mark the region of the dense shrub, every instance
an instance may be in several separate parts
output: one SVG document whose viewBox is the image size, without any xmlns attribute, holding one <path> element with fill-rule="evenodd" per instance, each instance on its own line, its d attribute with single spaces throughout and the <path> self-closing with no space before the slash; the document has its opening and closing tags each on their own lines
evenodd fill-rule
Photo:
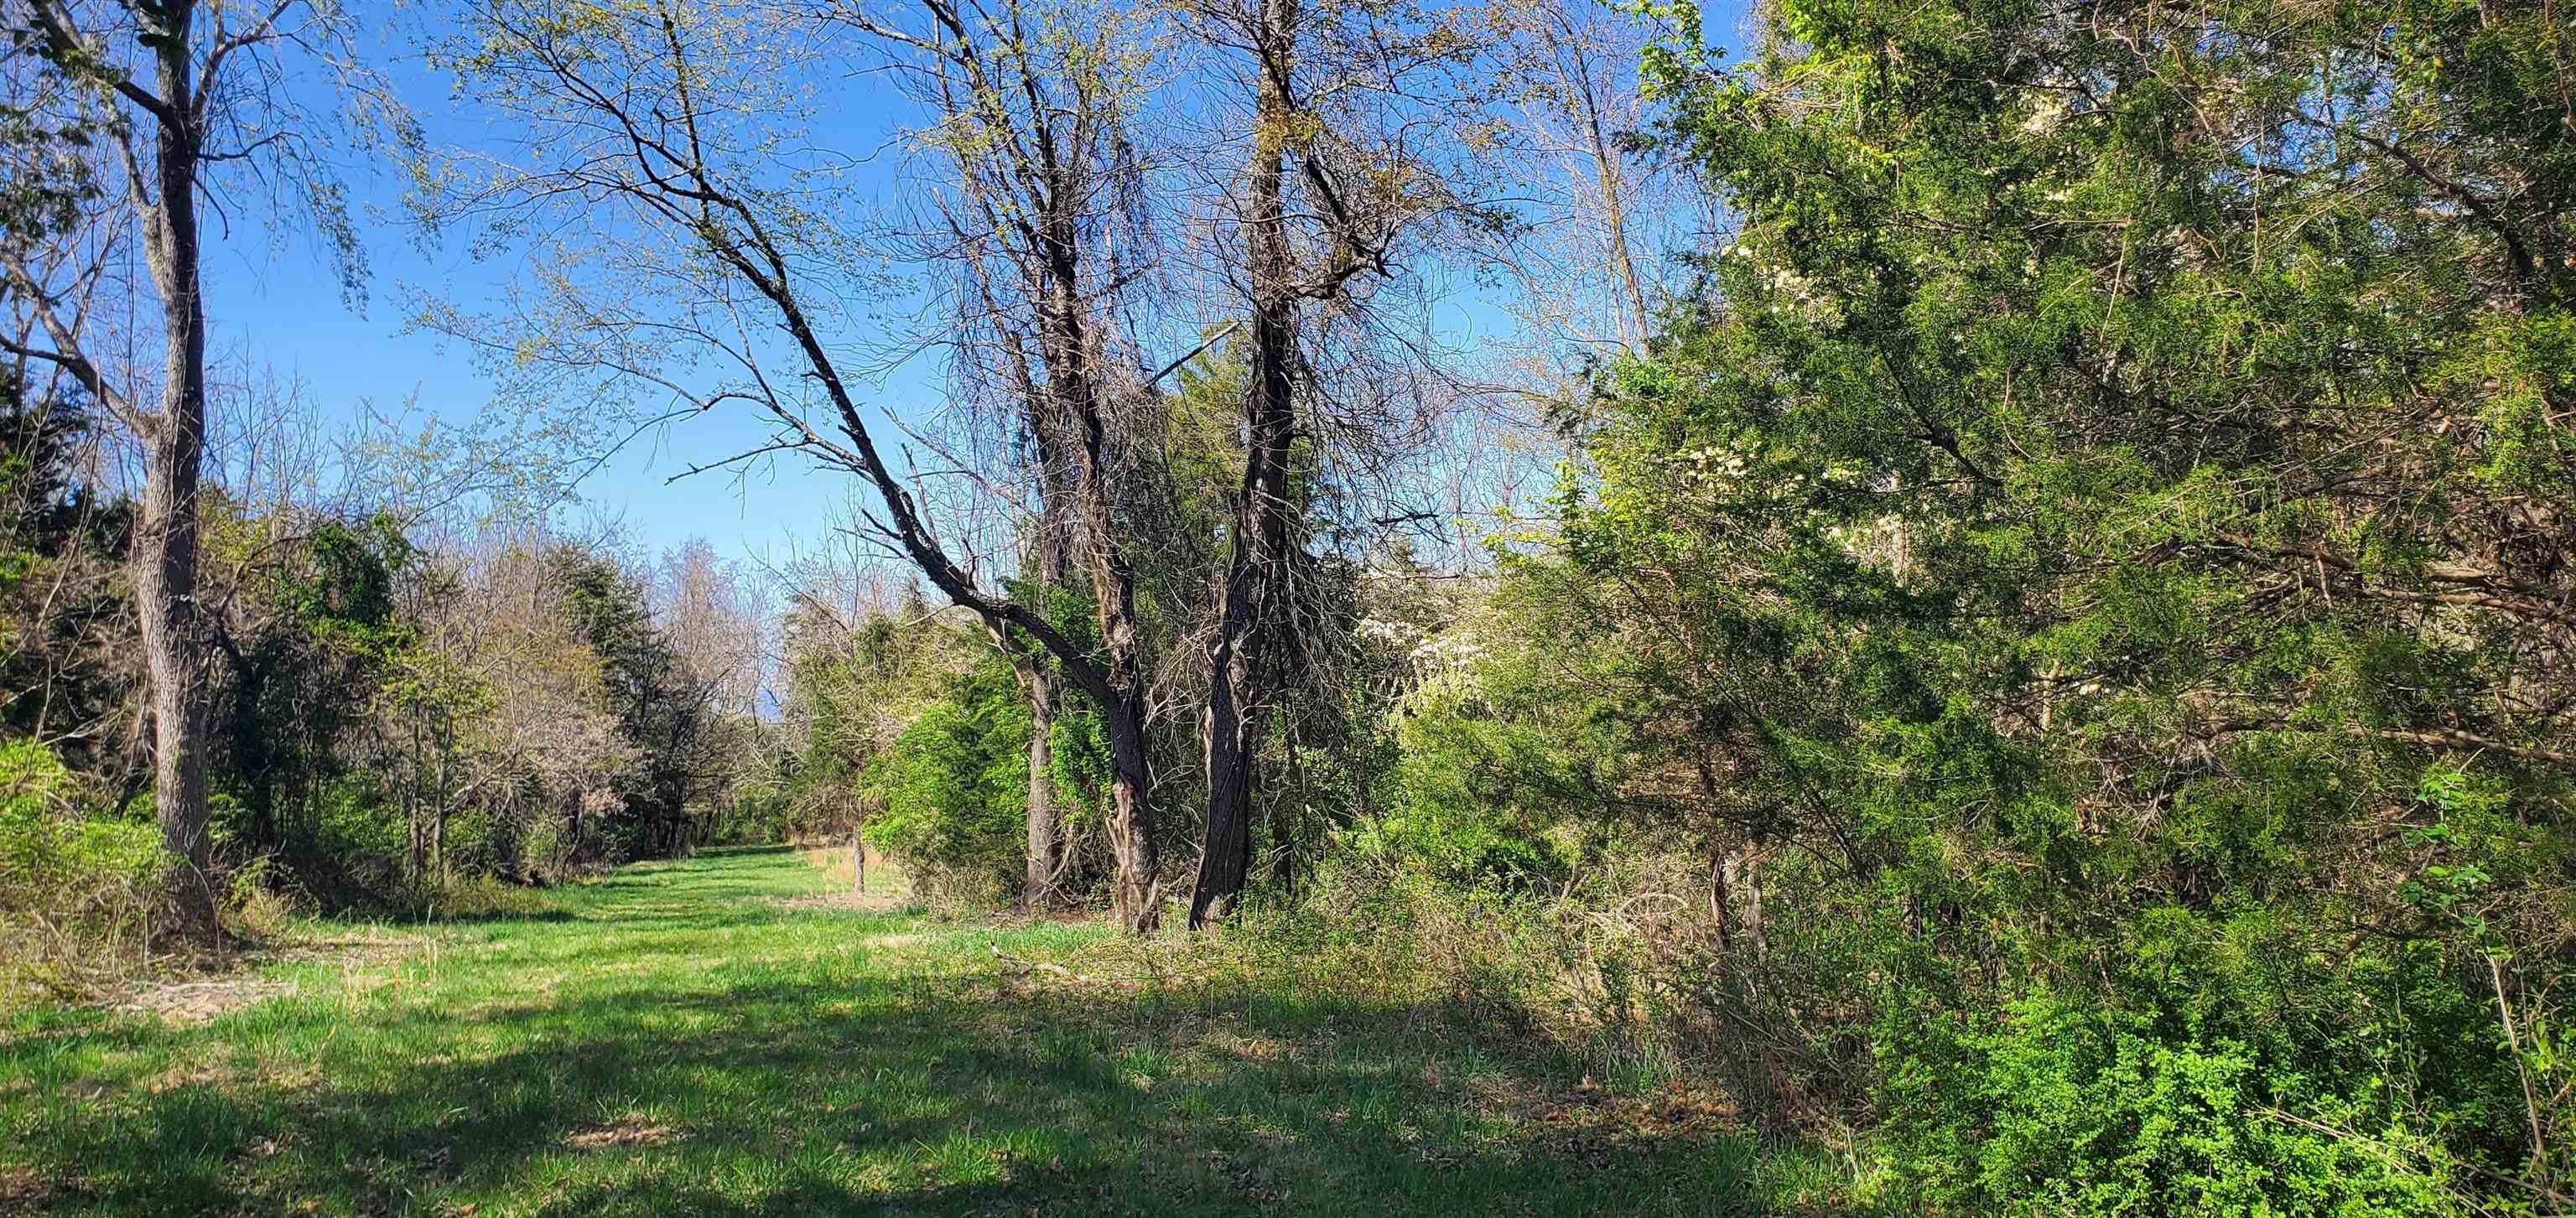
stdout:
<svg viewBox="0 0 2576 1218">
<path fill-rule="evenodd" d="M 2455 989 L 2436 986 L 2374 996 L 2392 1004 L 2409 996 L 2448 1006 L 2405 1016 L 2430 1040 L 2410 1056 L 2381 1039 L 2386 1022 L 2316 1010 L 2317 993 L 2290 1010 L 2212 1010 L 2207 994 L 2176 986 L 2166 1007 L 2123 1006 L 2091 991 L 2037 986 L 1990 1013 L 1928 1012 L 1893 1006 L 1880 1016 L 1890 1151 L 1927 1201 L 1965 1212 L 2029 1214 L 2095 1213 L 2396 1215 L 2442 1213 L 2479 1186 L 2441 1137 L 2496 1129 L 2516 1114 L 2497 1110 L 2496 1059 Z"/>
<path fill-rule="evenodd" d="M 159 879 L 163 856 L 157 830 L 148 819 L 98 813 L 77 779 L 44 746 L 23 739 L 0 741 L 0 998 L 24 992 L 82 993 L 146 957 L 154 918 L 159 909 Z"/>
<path fill-rule="evenodd" d="M 1027 848 L 1022 825 L 1027 794 L 1030 716 L 1007 665 L 995 657 L 950 678 L 894 741 L 893 747 L 870 761 L 863 784 L 883 810 L 868 820 L 864 836 L 873 847 L 903 859 L 922 896 L 985 909 L 1007 904 L 1018 888 Z"/>
</svg>

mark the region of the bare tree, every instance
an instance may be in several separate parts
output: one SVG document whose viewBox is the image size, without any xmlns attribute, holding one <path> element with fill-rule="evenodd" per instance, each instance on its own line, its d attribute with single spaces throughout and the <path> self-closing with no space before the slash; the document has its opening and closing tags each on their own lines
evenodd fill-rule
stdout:
<svg viewBox="0 0 2576 1218">
<path fill-rule="evenodd" d="M 670 643 L 690 681 L 707 688 L 710 706 L 719 715 L 746 718 L 756 715 L 768 655 L 767 616 L 752 586 L 720 560 L 705 539 L 693 539 L 665 553 L 651 589 L 656 630 Z"/>
<path fill-rule="evenodd" d="M 694 799 L 701 813 L 689 821 L 689 830 L 702 843 L 739 806 L 746 793 L 774 773 L 759 718 L 771 653 L 768 636 L 771 617 L 757 585 L 720 560 L 704 539 L 694 539 L 666 553 L 648 588 L 654 629 L 674 652 L 677 682 L 685 697 L 695 699 L 698 713 L 685 717 L 698 725 L 691 757 L 674 759 L 695 776 Z"/>
<path fill-rule="evenodd" d="M 321 124 L 286 98 L 285 63 L 294 55 L 346 65 L 325 49 L 345 41 L 347 31 L 328 6 L 289 0 L 250 7 L 213 0 L 11 0 L 9 25 L 29 32 L 10 60 L 42 65 L 42 71 L 10 74 L 32 103 L 99 136 L 94 192 L 83 195 L 84 222 L 46 233 L 13 229 L 1 250 L 11 324 L 0 350 L 53 367 L 132 433 L 143 453 L 142 509 L 132 558 L 153 721 L 155 805 L 172 864 L 168 891 L 178 934 L 199 939 L 219 938 L 207 822 L 210 626 L 200 589 L 199 494 L 207 441 L 207 320 L 202 285 L 202 208 L 218 192 L 223 171 L 248 166 L 255 183 L 300 185 L 320 233 L 355 282 L 354 242 L 337 191 L 313 173 Z M 158 311 L 158 369 L 125 357 L 121 316 L 138 307 Z M 138 244 L 149 283 L 124 280 L 125 255 Z"/>
<path fill-rule="evenodd" d="M 1117 917 L 1134 931 L 1153 927 L 1159 902 L 1136 639 L 1119 615 L 1124 559 L 1112 545 L 1086 547 L 1108 654 L 1098 658 L 1035 605 L 999 589 L 970 550 L 961 556 L 922 505 L 917 470 L 882 447 L 834 316 L 870 276 L 838 197 L 848 156 L 810 144 L 796 128 L 814 104 L 797 83 L 822 62 L 845 62 L 847 50 L 799 6 L 702 8 L 662 0 L 641 4 L 572 0 L 477 0 L 433 54 L 482 103 L 509 116 L 515 158 L 462 155 L 436 169 L 448 189 L 429 206 L 434 221 L 482 220 L 536 241 L 552 254 L 536 292 L 502 332 L 444 313 L 435 323 L 524 367 L 544 367 L 620 395 L 644 388 L 668 394 L 678 414 L 727 405 L 754 410 L 776 427 L 772 440 L 740 458 L 792 451 L 856 476 L 877 495 L 869 534 L 917 568 L 943 596 L 1041 650 L 1102 713 L 1111 745 Z M 1060 313 L 1046 333 L 1047 402 L 1077 449 L 1076 478 L 1103 479 L 1108 425 L 1095 384 L 1076 374 L 1084 349 L 1076 301 L 1041 283 L 1038 297 Z M 1016 217 L 1051 254 L 1065 246 L 1037 217 Z M 1106 520 L 1085 520 L 1088 537 L 1108 536 Z"/>
<path fill-rule="evenodd" d="M 567 606 L 561 565 L 547 560 L 548 549 L 576 543 L 532 529 L 498 528 L 463 538 L 446 553 L 427 555 L 404 583 L 405 617 L 419 630 L 418 644 L 398 656 L 376 699 L 375 730 L 384 778 L 406 812 L 413 880 L 444 879 L 448 827 L 459 812 L 478 807 L 518 828 L 517 836 L 557 842 L 546 858 L 520 858 L 523 878 L 547 878 L 582 844 L 582 825 L 617 807 L 616 783 L 644 761 L 638 748 L 623 736 L 610 702 L 603 659 L 583 637 Z M 560 833 L 531 834 L 532 825 L 556 817 Z"/>
<path fill-rule="evenodd" d="M 1642 54 L 1656 30 L 1637 16 L 1611 12 L 1590 0 L 1496 0 L 1495 24 L 1510 33 L 1512 49 L 1502 80 L 1518 129 L 1511 143 L 1533 154 L 1525 171 L 1552 214 L 1531 233 L 1551 248 L 1538 268 L 1517 257 L 1505 260 L 1520 273 L 1525 312 L 1534 326 L 1581 341 L 1596 339 L 1600 313 L 1610 314 L 1609 339 L 1630 350 L 1643 350 L 1657 290 L 1639 266 L 1636 245 L 1652 232 L 1656 211 L 1642 224 L 1637 216 L 1640 203 L 1653 204 L 1654 166 L 1641 173 L 1624 143 L 1648 118 L 1634 81 Z"/>
<path fill-rule="evenodd" d="M 945 171 L 930 257 L 955 273 L 956 369 L 969 398 L 999 397 L 1021 434 L 1035 511 L 1025 512 L 1021 576 L 1039 592 L 1061 586 L 1078 558 L 1090 586 L 1113 703 L 1102 706 L 1117 769 L 1144 772 L 1147 657 L 1138 621 L 1136 564 L 1118 507 L 1126 467 L 1116 413 L 1144 405 L 1132 383 L 1122 384 L 1110 351 L 1112 310 L 1151 270 L 1152 225 L 1144 202 L 1146 169 L 1131 127 L 1148 61 L 1132 14 L 1113 6 L 1080 10 L 1003 0 L 922 0 L 919 22 L 907 25 L 855 3 L 841 7 L 847 21 L 894 49 L 935 120 L 923 139 Z M 1033 909 L 1048 900 L 1063 850 L 1050 770 L 1057 673 L 1044 654 L 1019 645 L 1004 621 L 991 620 L 994 637 L 1010 654 L 1031 711 L 1024 903 Z M 1159 869 L 1149 827 L 1122 803 L 1110 823 L 1124 910 L 1154 904 L 1153 892 L 1126 890 L 1126 877 L 1152 877 Z"/>
<path fill-rule="evenodd" d="M 1292 484 L 1300 441 L 1317 446 L 1324 438 L 1300 420 L 1317 391 L 1314 321 L 1318 314 L 1366 330 L 1360 277 L 1395 278 L 1402 240 L 1442 219 L 1473 216 L 1449 173 L 1461 115 L 1476 112 L 1481 100 L 1444 78 L 1474 59 L 1477 42 L 1451 24 L 1456 15 L 1365 6 L 1310 6 L 1307 0 L 1226 0 L 1192 9 L 1202 39 L 1245 57 L 1240 83 L 1249 92 L 1250 139 L 1237 226 L 1247 310 L 1243 472 L 1235 496 L 1227 569 L 1208 646 L 1210 673 L 1201 737 L 1209 786 L 1205 843 L 1189 914 L 1193 928 L 1222 916 L 1244 885 L 1250 867 L 1253 776 L 1275 666 L 1263 652 L 1277 635 L 1298 507 Z"/>
</svg>

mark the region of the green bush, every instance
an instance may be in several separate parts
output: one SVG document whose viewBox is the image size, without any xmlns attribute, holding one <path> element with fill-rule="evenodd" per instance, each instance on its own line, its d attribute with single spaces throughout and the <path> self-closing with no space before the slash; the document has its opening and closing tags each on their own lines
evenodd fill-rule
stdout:
<svg viewBox="0 0 2576 1218">
<path fill-rule="evenodd" d="M 76 996 L 143 958 L 158 900 L 162 855 L 157 831 L 151 822 L 90 814 L 78 782 L 49 750 L 34 741 L 0 741 L 0 997 L 30 991 Z"/>
<path fill-rule="evenodd" d="M 1352 839 L 1357 847 L 1402 870 L 1415 871 L 1453 887 L 1499 893 L 1546 893 L 1563 884 L 1572 867 L 1566 851 L 1555 842 L 1496 819 L 1477 816 L 1465 810 L 1410 806 L 1371 823 Z"/>
<path fill-rule="evenodd" d="M 1353 841 L 1362 848 L 1453 885 L 1511 893 L 1554 892 L 1572 873 L 1569 851 L 1545 831 L 1590 809 L 1592 772 L 1602 744 L 1565 724 L 1512 714 L 1533 683 L 1515 658 L 1485 655 L 1417 691 L 1397 728 L 1398 756 L 1390 783 L 1393 807 L 1363 825 Z"/>
<path fill-rule="evenodd" d="M 325 909 L 364 904 L 399 887 L 408 849 L 406 830 L 400 816 L 386 810 L 372 784 L 351 780 L 325 784 L 310 810 L 311 818 L 291 840 L 285 873 L 301 898 Z"/>
<path fill-rule="evenodd" d="M 1006 663 L 992 658 L 949 680 L 941 696 L 927 704 L 887 751 L 872 761 L 862 776 L 863 787 L 882 810 L 868 820 L 863 836 L 878 849 L 905 862 L 919 894 L 934 900 L 988 908 L 1007 903 L 1018 890 L 1026 856 L 1024 821 L 1028 779 L 1029 713 Z"/>
<path fill-rule="evenodd" d="M 2428 951 L 2271 974 L 2192 961 L 2192 971 L 2133 974 L 2110 996 L 2098 988 L 2034 983 L 1995 1009 L 1939 1010 L 1930 1001 L 1894 1002 L 1880 1013 L 1878 1039 L 1887 1144 L 1899 1170 L 1928 1202 L 1946 1209 L 1996 1214 L 2391 1215 L 2456 1213 L 2486 1187 L 2477 1177 L 2505 1147 L 2490 1144 L 2520 1118 L 2496 1102 L 2511 1093 L 2511 1066 L 2494 1051 L 2493 1013 L 2440 975 Z"/>
</svg>

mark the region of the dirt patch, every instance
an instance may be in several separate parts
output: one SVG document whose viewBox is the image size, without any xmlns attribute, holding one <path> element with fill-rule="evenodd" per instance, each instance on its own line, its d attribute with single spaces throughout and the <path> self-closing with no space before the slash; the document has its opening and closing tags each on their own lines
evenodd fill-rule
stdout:
<svg viewBox="0 0 2576 1218">
<path fill-rule="evenodd" d="M 293 995 L 297 990 L 289 983 L 244 976 L 236 976 L 157 984 L 132 993 L 107 1007 L 116 1012 L 148 1014 L 182 1026 L 197 1026 L 262 1000 Z"/>
<path fill-rule="evenodd" d="M 179 1026 L 196 1026 L 261 1001 L 300 993 L 296 983 L 255 976 L 252 971 L 278 965 L 318 963 L 336 965 L 346 972 L 409 954 L 417 941 L 382 938 L 346 938 L 292 942 L 235 953 L 205 964 L 196 975 L 141 984 L 100 1004 L 104 1009 L 124 1013 L 152 1015 Z"/>
<path fill-rule="evenodd" d="M 32 1168 L 21 1165 L 0 1165 L 0 1213 L 30 1213 L 54 1200 L 65 1191 L 54 1182 L 38 1175 Z"/>
<path fill-rule="evenodd" d="M 1641 1153 L 1657 1142 L 1706 1140 L 1741 1130 L 1740 1115 L 1732 1101 L 1714 1089 L 1675 1084 L 1643 1096 L 1609 1095 L 1587 1078 L 1570 1093 L 1555 1094 L 1542 1109 L 1528 1115 L 1539 1145 L 1549 1152 L 1564 1157 L 1598 1161 Z"/>
<path fill-rule="evenodd" d="M 1271 1062 L 1296 1056 L 1298 1051 L 1297 1046 L 1281 1039 L 1265 1035 L 1247 1035 L 1230 1032 L 1219 1032 L 1206 1038 L 1206 1044 L 1213 1050 L 1237 1058 L 1261 1062 Z"/>
<path fill-rule="evenodd" d="M 564 1146 L 579 1153 L 589 1153 L 620 1147 L 665 1145 L 680 1139 L 680 1130 L 667 1124 L 636 1119 L 628 1119 L 605 1125 L 588 1127 L 572 1132 L 565 1137 Z"/>
<path fill-rule="evenodd" d="M 254 1162 L 274 1157 L 298 1146 L 302 1141 L 299 1135 L 290 1131 L 279 1135 L 254 1138 L 234 1156 L 238 1161 Z"/>
</svg>

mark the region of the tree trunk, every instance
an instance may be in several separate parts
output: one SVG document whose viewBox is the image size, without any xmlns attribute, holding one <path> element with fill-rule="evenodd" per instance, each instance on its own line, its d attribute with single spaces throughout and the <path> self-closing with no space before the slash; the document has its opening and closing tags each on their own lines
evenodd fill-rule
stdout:
<svg viewBox="0 0 2576 1218">
<path fill-rule="evenodd" d="M 555 850 L 555 857 L 549 861 L 550 871 L 568 871 L 578 855 L 580 841 L 584 828 L 585 794 L 577 791 L 570 796 L 566 834 Z"/>
<path fill-rule="evenodd" d="M 154 44 L 157 92 L 166 103 L 155 124 L 155 174 L 160 206 L 147 212 L 146 259 L 164 305 L 164 397 L 144 438 L 146 482 L 135 550 L 137 599 L 154 723 L 154 804 L 170 864 L 166 889 L 178 934 L 203 941 L 220 936 L 207 819 L 208 647 L 199 596 L 199 491 L 205 435 L 205 318 L 200 278 L 201 251 L 195 180 L 201 155 L 189 37 L 194 5 L 177 0 L 164 9 L 165 28 Z"/>
<path fill-rule="evenodd" d="M 1309 807 L 1309 791 L 1297 748 L 1292 738 L 1286 742 L 1285 753 L 1290 788 L 1294 791 L 1294 799 L 1277 801 L 1272 810 L 1272 877 L 1284 901 L 1293 903 L 1296 896 L 1298 841 Z"/>
<path fill-rule="evenodd" d="M 1741 927 L 1757 959 L 1767 959 L 1769 946 L 1764 911 L 1764 894 L 1760 871 L 1763 857 L 1756 846 L 1731 850 L 1723 860 L 1718 878 L 1718 887 L 1729 893 L 1741 892 L 1743 909 Z"/>
<path fill-rule="evenodd" d="M 1045 245 L 1048 289 L 1040 309 L 1042 345 L 1049 374 L 1047 398 L 1051 417 L 1042 422 L 1062 428 L 1080 456 L 1071 473 L 1075 504 L 1087 544 L 1083 547 L 1105 659 L 1099 673 L 1104 688 L 1096 698 L 1112 751 L 1112 806 L 1108 829 L 1114 859 L 1113 908 L 1121 926 L 1133 933 L 1148 933 L 1158 925 L 1160 900 L 1159 851 L 1153 836 L 1145 726 L 1145 661 L 1135 602 L 1135 570 L 1118 539 L 1110 509 L 1113 497 L 1109 482 L 1110 439 L 1092 369 L 1073 227 L 1060 217 Z"/>
<path fill-rule="evenodd" d="M 1731 854 L 1720 853 L 1711 858 L 1707 904 L 1721 951 L 1731 949 L 1733 942 L 1730 914 L 1729 872 L 1732 865 Z"/>
<path fill-rule="evenodd" d="M 1030 709 L 1030 739 L 1027 752 L 1028 766 L 1026 824 L 1027 857 L 1022 900 L 1025 911 L 1033 915 L 1041 913 L 1052 900 L 1052 888 L 1060 847 L 1060 819 L 1053 803 L 1052 733 L 1055 705 L 1054 679 L 1041 656 L 1024 661 L 1022 677 Z"/>
<path fill-rule="evenodd" d="M 1625 173 L 1605 131 L 1601 116 L 1587 80 L 1581 99 L 1601 195 L 1605 251 L 1623 290 L 1623 308 L 1620 328 L 1622 342 L 1634 350 L 1643 350 L 1651 319 L 1644 289 L 1632 256 L 1626 229 L 1626 203 L 1622 193 Z"/>
<path fill-rule="evenodd" d="M 1194 931 L 1225 917 L 1245 884 L 1250 862 L 1249 815 L 1252 759 L 1257 715 L 1245 714 L 1241 700 L 1253 691 L 1226 669 L 1235 667 L 1222 655 L 1216 658 L 1222 666 L 1212 681 L 1210 702 L 1203 718 L 1203 743 L 1209 786 L 1206 834 L 1189 915 L 1189 925 Z"/>
<path fill-rule="evenodd" d="M 1108 829 L 1116 870 L 1113 885 L 1113 917 L 1123 929 L 1136 934 L 1149 933 L 1159 924 L 1160 893 L 1158 848 L 1152 837 L 1148 771 L 1142 695 L 1130 694 L 1101 709 L 1112 753 L 1112 806 Z"/>
<path fill-rule="evenodd" d="M 403 790 L 404 817 L 408 846 L 406 879 L 417 883 L 424 866 L 420 809 L 421 793 L 424 788 L 420 722 L 415 718 L 410 725 L 411 747 L 403 759 L 411 771 Z"/>
<path fill-rule="evenodd" d="M 853 883 L 852 893 L 863 895 L 866 891 L 865 866 L 865 847 L 862 835 L 862 825 L 854 822 L 850 834 L 852 861 Z"/>
<path fill-rule="evenodd" d="M 1246 230 L 1252 294 L 1245 468 L 1235 507 L 1231 552 L 1216 631 L 1210 642 L 1211 691 L 1201 725 L 1209 789 L 1205 845 L 1191 903 L 1190 926 L 1195 930 L 1226 916 L 1245 884 L 1250 862 L 1250 807 L 1263 697 L 1258 654 L 1289 528 L 1288 465 L 1294 433 L 1292 366 L 1297 304 L 1283 195 L 1287 139 L 1293 117 L 1286 76 L 1297 16 L 1296 0 L 1263 0 L 1261 75 L 1254 119 L 1255 139 Z"/>
<path fill-rule="evenodd" d="M 436 798 L 431 826 L 430 854 L 437 884 L 443 887 L 448 881 L 449 869 L 445 846 L 446 831 L 454 803 L 453 781 L 454 727 L 451 716 L 442 715 Z"/>
<path fill-rule="evenodd" d="M 1711 845 L 1707 907 L 1721 949 L 1732 948 L 1730 873 L 1733 867 L 1731 850 L 1717 848 L 1715 842 L 1719 832 L 1715 822 L 1719 812 L 1719 789 L 1713 765 L 1705 756 L 1696 763 L 1696 771 L 1706 813 L 1712 818 Z"/>
</svg>

